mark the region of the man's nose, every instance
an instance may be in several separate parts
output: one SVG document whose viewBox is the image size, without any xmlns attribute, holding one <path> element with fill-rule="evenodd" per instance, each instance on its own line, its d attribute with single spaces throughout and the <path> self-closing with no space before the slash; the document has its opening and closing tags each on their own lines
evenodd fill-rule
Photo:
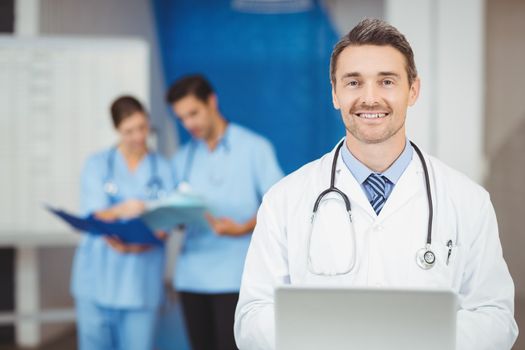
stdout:
<svg viewBox="0 0 525 350">
<path fill-rule="evenodd" d="M 364 105 L 372 106 L 377 104 L 380 101 L 378 88 L 375 83 L 374 85 L 373 83 L 368 83 L 370 84 L 366 84 L 364 88 L 362 89 L 361 104 Z"/>
</svg>

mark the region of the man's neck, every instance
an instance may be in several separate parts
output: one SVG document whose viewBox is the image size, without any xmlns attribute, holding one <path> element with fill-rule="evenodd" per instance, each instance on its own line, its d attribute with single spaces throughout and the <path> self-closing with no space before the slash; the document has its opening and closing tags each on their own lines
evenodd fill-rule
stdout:
<svg viewBox="0 0 525 350">
<path fill-rule="evenodd" d="M 224 134 L 226 130 L 227 124 L 227 122 L 221 114 L 218 114 L 217 119 L 210 135 L 205 141 L 209 149 L 213 151 L 218 145 Z"/>
<path fill-rule="evenodd" d="M 383 142 L 374 144 L 375 143 L 364 143 L 347 134 L 346 141 L 346 145 L 354 157 L 373 171 L 377 173 L 382 173 L 388 169 L 393 164 L 403 151 L 406 143 L 406 137 L 393 137 Z"/>
</svg>

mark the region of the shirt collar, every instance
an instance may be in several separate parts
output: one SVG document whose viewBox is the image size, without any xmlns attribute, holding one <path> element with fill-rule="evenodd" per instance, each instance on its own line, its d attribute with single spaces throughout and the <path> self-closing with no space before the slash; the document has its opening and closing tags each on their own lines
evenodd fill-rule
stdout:
<svg viewBox="0 0 525 350">
<path fill-rule="evenodd" d="M 403 151 L 390 167 L 384 172 L 381 175 L 385 176 L 391 183 L 396 184 L 399 179 L 412 160 L 413 148 L 408 139 L 407 138 L 405 147 Z M 345 141 L 341 153 L 343 161 L 349 170 L 359 183 L 363 184 L 365 181 L 374 171 L 370 170 L 367 166 L 360 162 L 348 149 Z"/>
<path fill-rule="evenodd" d="M 230 122 L 227 121 L 227 124 L 224 132 L 218 143 L 216 148 L 214 149 L 216 150 L 220 147 L 224 147 L 224 149 L 228 152 L 230 151 L 231 143 L 232 126 Z M 195 138 L 191 138 L 191 142 L 193 147 L 198 147 L 196 146 L 204 147 L 208 150 L 208 147 L 204 141 L 200 139 Z"/>
</svg>

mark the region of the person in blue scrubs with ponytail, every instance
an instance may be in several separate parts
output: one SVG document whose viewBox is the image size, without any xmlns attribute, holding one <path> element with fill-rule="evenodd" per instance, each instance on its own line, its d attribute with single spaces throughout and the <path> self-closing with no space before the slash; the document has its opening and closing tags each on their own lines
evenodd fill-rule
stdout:
<svg viewBox="0 0 525 350">
<path fill-rule="evenodd" d="M 86 234 L 77 249 L 73 265 L 71 289 L 76 303 L 78 343 L 80 350 L 151 350 L 154 346 L 155 329 L 158 309 L 163 295 L 163 277 L 165 258 L 164 247 L 132 244 L 126 244 L 116 239 Z M 173 179 L 169 163 L 158 154 L 148 149 L 147 138 L 150 130 L 148 115 L 139 101 L 132 96 L 124 96 L 115 100 L 111 107 L 111 117 L 119 138 L 118 144 L 91 156 L 86 162 L 81 179 L 81 209 L 84 214 L 93 214 L 105 220 L 114 220 L 135 217 L 144 211 L 145 201 L 156 199 L 172 189 Z"/>
<path fill-rule="evenodd" d="M 190 75 L 182 78 L 173 84 L 167 93 L 167 99 L 178 119 L 193 138 L 179 150 L 173 160 L 176 182 L 182 190 L 190 190 L 202 195 L 207 201 L 209 211 L 208 216 L 209 225 L 190 225 L 186 227 L 183 245 L 176 264 L 174 286 L 180 294 L 185 321 L 193 350 L 231 350 L 236 349 L 233 333 L 234 312 L 237 303 L 245 257 L 256 221 L 256 214 L 264 193 L 283 176 L 271 143 L 263 137 L 244 127 L 226 120 L 218 109 L 218 99 L 209 82 L 202 75 Z"/>
</svg>

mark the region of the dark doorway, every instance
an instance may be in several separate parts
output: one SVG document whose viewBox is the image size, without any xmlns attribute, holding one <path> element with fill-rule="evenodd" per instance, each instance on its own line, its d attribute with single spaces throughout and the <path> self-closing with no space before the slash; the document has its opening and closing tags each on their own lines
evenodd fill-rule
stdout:
<svg viewBox="0 0 525 350">
<path fill-rule="evenodd" d="M 12 312 L 14 309 L 14 257 L 15 251 L 11 248 L 0 248 L 0 312 Z M 5 34 L 14 33 L 14 0 L 0 0 L 0 33 Z M 14 325 L 0 325 L 0 345 L 4 344 L 14 344 Z"/>
<path fill-rule="evenodd" d="M 0 0 L 0 33 L 14 33 L 14 0 Z"/>
</svg>

